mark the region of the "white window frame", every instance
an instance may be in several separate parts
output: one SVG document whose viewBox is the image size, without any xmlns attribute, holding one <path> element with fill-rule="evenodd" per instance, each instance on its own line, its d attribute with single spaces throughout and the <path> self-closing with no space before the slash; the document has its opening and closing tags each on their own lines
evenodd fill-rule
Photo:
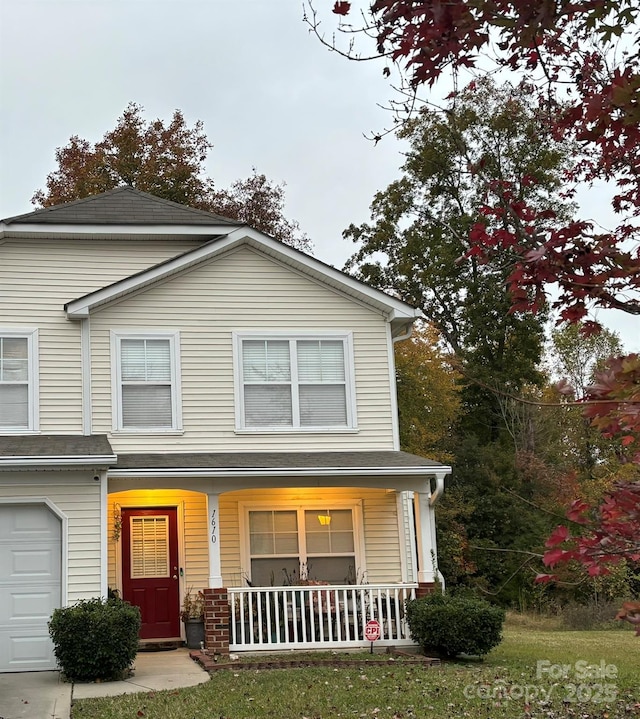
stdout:
<svg viewBox="0 0 640 719">
<path fill-rule="evenodd" d="M 362 577 L 367 575 L 363 528 L 363 513 L 361 500 L 330 500 L 325 501 L 313 500 L 303 503 L 293 500 L 289 502 L 281 501 L 274 503 L 266 501 L 260 502 L 238 502 L 241 545 L 242 574 L 251 580 L 250 530 L 249 513 L 253 511 L 298 511 L 298 549 L 299 561 L 313 562 L 313 557 L 308 561 L 306 549 L 306 536 L 304 529 L 304 511 L 312 511 L 324 514 L 327 511 L 348 509 L 352 511 L 354 547 L 354 560 L 356 576 Z M 337 557 L 346 556 L 337 552 Z M 322 576 L 316 579 L 322 580 Z"/>
<path fill-rule="evenodd" d="M 315 433 L 319 432 L 336 433 L 353 432 L 358 430 L 357 421 L 353 337 L 351 332 L 335 331 L 291 332 L 287 331 L 269 332 L 245 331 L 235 331 L 233 336 L 234 387 L 235 403 L 236 432 L 290 432 Z M 300 426 L 299 402 L 296 402 L 298 383 L 294 351 L 295 345 L 300 340 L 313 340 L 317 341 L 328 340 L 340 340 L 343 344 L 345 371 L 346 424 L 341 426 L 332 425 L 326 426 Z M 243 344 L 245 340 L 267 341 L 272 340 L 286 340 L 290 342 L 292 405 L 292 426 L 275 425 L 257 426 L 247 425 L 245 419 L 243 369 Z"/>
<path fill-rule="evenodd" d="M 0 427 L 0 434 L 18 434 L 37 433 L 39 429 L 39 366 L 38 343 L 38 330 L 34 328 L 8 328 L 0 327 L 0 337 L 15 339 L 27 339 L 28 369 L 27 381 L 28 403 L 28 413 L 27 426 L 7 427 Z"/>
<path fill-rule="evenodd" d="M 155 331 L 120 330 L 111 330 L 111 375 L 112 397 L 112 420 L 113 431 L 119 433 L 147 434 L 152 433 L 171 433 L 182 432 L 181 385 L 180 346 L 180 334 L 178 330 Z M 121 344 L 122 340 L 132 340 L 168 340 L 169 344 L 171 364 L 171 394 L 172 426 L 125 427 L 123 423 L 122 400 L 122 381 Z"/>
</svg>

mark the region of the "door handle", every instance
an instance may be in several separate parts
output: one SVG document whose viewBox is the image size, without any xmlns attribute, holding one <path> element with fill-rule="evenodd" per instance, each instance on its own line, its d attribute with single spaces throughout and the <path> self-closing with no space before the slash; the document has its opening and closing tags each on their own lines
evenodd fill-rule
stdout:
<svg viewBox="0 0 640 719">
<path fill-rule="evenodd" d="M 177 580 L 178 578 L 178 577 L 175 573 L 172 577 L 172 579 Z"/>
</svg>

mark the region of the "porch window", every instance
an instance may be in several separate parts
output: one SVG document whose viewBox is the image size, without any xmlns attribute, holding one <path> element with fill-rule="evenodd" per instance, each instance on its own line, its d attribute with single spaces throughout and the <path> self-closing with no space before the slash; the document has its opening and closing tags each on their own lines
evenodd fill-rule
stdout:
<svg viewBox="0 0 640 719">
<path fill-rule="evenodd" d="M 179 374 L 178 369 L 178 333 L 162 335 L 114 336 L 114 355 L 116 374 L 115 382 L 116 394 L 114 405 L 116 411 L 114 429 L 129 430 L 180 430 L 180 419 L 178 389 Z"/>
<path fill-rule="evenodd" d="M 36 430 L 37 406 L 36 398 L 37 392 L 36 332 L 35 330 L 27 332 L 23 331 L 4 330 L 0 329 L 0 431 L 29 431 Z"/>
<path fill-rule="evenodd" d="M 251 581 L 254 586 L 278 586 L 302 579 L 326 581 L 335 584 L 353 583 L 356 572 L 356 559 L 353 512 L 351 508 L 326 509 L 297 508 L 277 510 L 248 510 Z"/>
<path fill-rule="evenodd" d="M 236 345 L 239 393 L 238 424 L 239 429 L 334 429 L 355 427 L 355 403 L 353 397 L 353 384 L 350 337 L 346 335 L 317 337 L 252 337 L 238 336 Z"/>
</svg>

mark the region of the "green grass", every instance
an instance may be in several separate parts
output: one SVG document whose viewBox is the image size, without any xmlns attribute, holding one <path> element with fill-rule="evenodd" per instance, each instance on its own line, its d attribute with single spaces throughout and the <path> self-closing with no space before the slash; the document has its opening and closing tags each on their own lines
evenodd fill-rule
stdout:
<svg viewBox="0 0 640 719">
<path fill-rule="evenodd" d="M 573 632 L 526 626 L 512 620 L 505 629 L 504 641 L 482 661 L 471 660 L 443 663 L 441 667 L 427 668 L 396 660 L 382 666 L 367 664 L 368 655 L 358 655 L 362 663 L 352 668 L 321 667 L 272 670 L 232 669 L 215 672 L 210 681 L 195 688 L 79 701 L 73 705 L 72 719 L 263 719 L 324 719 L 330 717 L 346 717 L 382 719 L 471 718 L 525 718 L 554 719 L 558 717 L 614 719 L 640 717 L 640 639 L 631 631 L 601 631 Z M 566 678 L 554 678 L 548 672 L 537 678 L 536 671 L 538 661 L 547 661 L 553 672 L 561 672 L 557 665 L 566 665 Z M 604 666 L 616 665 L 616 677 L 601 677 L 596 674 L 604 660 Z M 598 669 L 583 670 L 586 676 L 578 676 L 582 661 Z"/>
</svg>

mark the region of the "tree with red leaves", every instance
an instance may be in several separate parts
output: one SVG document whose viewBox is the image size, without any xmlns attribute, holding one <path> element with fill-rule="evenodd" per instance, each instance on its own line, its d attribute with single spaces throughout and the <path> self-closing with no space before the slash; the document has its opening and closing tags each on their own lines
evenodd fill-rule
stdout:
<svg viewBox="0 0 640 719">
<path fill-rule="evenodd" d="M 287 244 L 309 252 L 311 245 L 309 238 L 301 232 L 298 223 L 284 217 L 284 185 L 273 183 L 255 170 L 247 180 L 238 180 L 227 189 L 216 189 L 213 180 L 204 175 L 204 164 L 212 145 L 205 134 L 201 120 L 189 128 L 180 109 L 175 111 L 170 121 L 165 123 L 160 119 L 145 121 L 142 106 L 135 103 L 129 103 L 113 130 L 106 132 L 102 140 L 94 144 L 77 136 L 72 136 L 67 145 L 56 149 L 57 169 L 48 175 L 45 189 L 36 191 L 31 201 L 38 206 L 45 207 L 72 201 L 110 190 L 120 185 L 128 185 L 171 201 L 223 215 L 231 219 L 245 222 Z"/>
<path fill-rule="evenodd" d="M 350 35 L 349 47 L 342 51 L 333 40 L 328 45 L 357 60 L 354 42 L 359 33 L 375 40 L 375 57 L 385 59 L 384 74 L 388 76 L 393 65 L 401 75 L 401 100 L 394 104 L 400 122 L 420 106 L 414 101 L 442 77 L 453 77 L 455 87 L 487 73 L 510 72 L 532 87 L 545 114 L 546 131 L 580 146 L 580 156 L 565 174 L 566 194 L 571 197 L 579 183 L 603 181 L 616 188 L 610 205 L 618 226 L 604 230 L 588 220 L 564 221 L 550 208 L 533 208 L 517 196 L 514 184 L 497 179 L 489 185 L 482 211 L 488 221 L 479 220 L 470 228 L 467 258 L 484 263 L 507 250 L 515 257 L 507 283 L 514 311 L 536 311 L 549 304 L 558 311 L 561 323 L 580 323 L 585 333 L 597 333 L 602 328 L 592 313 L 600 309 L 614 309 L 640 316 L 640 253 L 638 246 L 640 207 L 640 52 L 637 40 L 640 8 L 636 0 L 492 0 L 374 0 L 360 16 L 364 24 L 351 24 L 352 7 L 346 2 L 337 2 L 332 10 L 339 19 L 338 30 Z M 545 563 L 549 566 L 576 560 L 594 576 L 623 557 L 634 562 L 640 558 L 640 483 L 633 481 L 616 485 L 597 508 L 578 502 L 569 513 L 577 533 L 560 526 L 549 539 Z M 606 437 L 617 437 L 628 450 L 640 443 L 640 356 L 634 354 L 610 360 L 584 398 L 585 414 Z M 306 20 L 321 39 L 320 24 L 312 4 Z M 640 447 L 632 460 L 640 465 Z M 523 176 L 519 183 L 533 181 Z"/>
</svg>

